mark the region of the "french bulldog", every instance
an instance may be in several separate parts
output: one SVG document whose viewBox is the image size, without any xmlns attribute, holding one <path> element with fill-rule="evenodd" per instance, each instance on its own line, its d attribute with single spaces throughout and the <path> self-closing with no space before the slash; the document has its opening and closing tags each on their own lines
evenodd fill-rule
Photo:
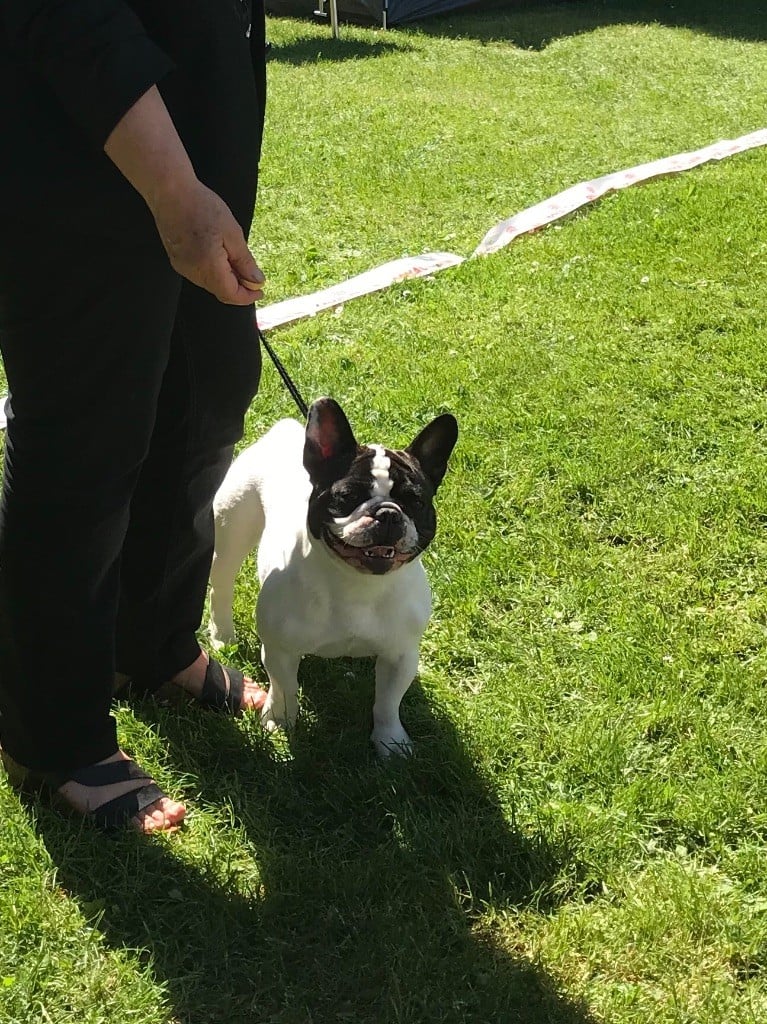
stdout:
<svg viewBox="0 0 767 1024">
<path fill-rule="evenodd" d="M 260 588 L 255 614 L 262 660 L 270 685 L 261 720 L 268 731 L 292 726 L 297 715 L 298 669 L 302 655 L 376 657 L 372 741 L 379 755 L 410 752 L 412 743 L 399 718 L 400 703 L 417 672 L 421 638 L 431 614 L 431 590 L 420 558 L 437 530 L 433 501 L 458 436 L 457 422 L 451 414 L 438 415 L 403 451 L 358 443 L 342 408 L 330 397 L 312 403 L 305 427 L 292 418 L 277 422 L 262 438 L 241 453 L 233 463 L 215 499 L 215 552 L 211 574 L 209 635 L 215 648 L 233 640 L 232 600 L 235 578 L 248 553 L 256 548 Z"/>
</svg>

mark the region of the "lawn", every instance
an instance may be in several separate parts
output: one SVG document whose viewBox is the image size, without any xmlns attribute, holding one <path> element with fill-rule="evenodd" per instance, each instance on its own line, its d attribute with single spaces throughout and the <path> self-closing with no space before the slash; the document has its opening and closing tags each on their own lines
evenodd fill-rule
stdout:
<svg viewBox="0 0 767 1024">
<path fill-rule="evenodd" d="M 122 741 L 190 810 L 187 829 L 172 838 L 106 838 L 66 822 L 42 804 L 23 804 L 0 780 L 0 1023 L 5 1024 L 597 1024 L 760 1024 L 767 1019 L 767 445 L 767 237 L 763 216 L 767 150 L 756 151 L 626 191 L 487 258 L 356 301 L 271 335 L 307 399 L 330 393 L 343 404 L 360 438 L 402 446 L 440 410 L 455 412 L 462 434 L 439 500 L 440 529 L 426 560 L 436 599 L 417 682 L 405 698 L 402 717 L 417 747 L 413 758 L 379 765 L 367 743 L 373 674 L 367 662 L 305 662 L 300 724 L 291 739 L 266 737 L 255 723 L 145 704 L 117 707 Z M 270 107 L 253 249 L 267 274 L 269 302 L 326 286 L 398 256 L 442 248 L 468 255 L 493 223 L 582 179 L 767 127 L 767 12 L 691 0 L 492 7 L 384 33 L 345 25 L 337 43 L 323 24 L 271 19 Z M 253 623 L 254 569 L 249 565 L 238 582 L 236 663 L 260 673 Z M 248 419 L 248 440 L 294 409 L 269 366 Z"/>
</svg>

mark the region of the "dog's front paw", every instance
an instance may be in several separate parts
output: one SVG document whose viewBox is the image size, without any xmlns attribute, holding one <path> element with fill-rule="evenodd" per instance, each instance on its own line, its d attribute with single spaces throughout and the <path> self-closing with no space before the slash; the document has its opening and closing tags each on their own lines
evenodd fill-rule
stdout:
<svg viewBox="0 0 767 1024">
<path fill-rule="evenodd" d="M 271 689 L 261 712 L 261 724 L 267 732 L 272 733 L 280 729 L 291 731 L 295 724 L 297 713 L 297 702 L 293 701 L 291 707 L 284 699 L 277 699 Z"/>
<path fill-rule="evenodd" d="M 261 723 L 264 729 L 269 733 L 274 733 L 281 729 L 287 728 L 287 724 L 285 719 L 275 715 L 271 709 L 263 708 L 261 715 Z"/>
<path fill-rule="evenodd" d="M 220 626 L 211 620 L 208 626 L 208 634 L 210 646 L 216 651 L 221 651 L 222 649 L 235 643 L 236 638 L 233 624 Z"/>
<path fill-rule="evenodd" d="M 371 740 L 379 757 L 402 756 L 409 756 L 413 751 L 413 744 L 408 734 L 399 722 L 396 726 L 387 728 L 375 727 L 371 735 Z"/>
</svg>

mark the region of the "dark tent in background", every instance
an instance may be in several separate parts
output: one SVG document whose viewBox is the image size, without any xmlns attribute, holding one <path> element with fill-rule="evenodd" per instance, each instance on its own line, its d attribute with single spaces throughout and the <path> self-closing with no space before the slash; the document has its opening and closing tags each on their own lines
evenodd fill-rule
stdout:
<svg viewBox="0 0 767 1024">
<path fill-rule="evenodd" d="M 459 8 L 473 5 L 477 0 L 336 0 L 335 4 L 339 18 L 361 24 L 375 24 L 386 27 L 426 17 Z M 331 0 L 320 0 L 319 11 L 314 0 L 266 0 L 266 9 L 269 14 L 287 17 L 311 17 L 315 15 L 326 16 L 332 19 Z"/>
</svg>

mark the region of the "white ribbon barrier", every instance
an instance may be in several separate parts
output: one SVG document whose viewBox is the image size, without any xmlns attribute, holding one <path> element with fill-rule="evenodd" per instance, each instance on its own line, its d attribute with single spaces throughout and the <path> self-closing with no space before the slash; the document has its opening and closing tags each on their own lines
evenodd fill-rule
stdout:
<svg viewBox="0 0 767 1024">
<path fill-rule="evenodd" d="M 606 175 L 590 181 L 580 183 L 532 207 L 526 209 L 493 227 L 485 236 L 473 255 L 490 255 L 507 245 L 521 234 L 529 233 L 564 217 L 578 209 L 595 201 L 610 192 L 618 191 L 639 183 L 660 177 L 683 172 L 713 160 L 719 160 L 755 148 L 767 145 L 767 128 L 733 140 L 725 140 L 696 151 L 676 155 Z"/>
<path fill-rule="evenodd" d="M 711 160 L 718 160 L 767 144 L 767 128 L 733 140 L 724 140 L 699 150 L 676 155 L 613 173 L 575 185 L 562 192 L 520 212 L 493 227 L 485 236 L 470 258 L 493 253 L 506 246 L 520 235 L 533 232 L 570 214 L 608 194 L 648 180 L 689 170 Z M 404 258 L 387 263 L 325 290 L 276 303 L 258 310 L 259 325 L 265 330 L 292 323 L 355 298 L 381 290 L 405 279 L 430 275 L 464 262 L 465 258 L 455 254 L 439 252 Z"/>
<path fill-rule="evenodd" d="M 762 129 L 732 140 L 723 140 L 696 151 L 674 155 L 577 184 L 495 225 L 485 236 L 469 258 L 493 254 L 521 235 L 533 232 L 568 215 L 610 193 L 656 178 L 683 172 L 713 160 L 720 160 L 767 144 L 767 129 Z M 382 290 L 401 281 L 431 275 L 464 262 L 466 258 L 453 253 L 435 252 L 394 260 L 321 291 L 271 304 L 258 310 L 258 324 L 264 331 L 312 316 L 321 311 L 340 306 L 347 301 Z M 6 426 L 6 415 L 0 409 L 0 430 Z"/>
<path fill-rule="evenodd" d="M 258 309 L 257 316 L 259 327 L 264 331 L 314 315 L 320 311 L 339 306 L 349 300 L 384 289 L 397 282 L 429 275 L 464 262 L 464 257 L 449 253 L 429 253 L 416 257 L 406 257 L 389 262 L 326 289 L 307 295 L 286 300 Z"/>
</svg>

